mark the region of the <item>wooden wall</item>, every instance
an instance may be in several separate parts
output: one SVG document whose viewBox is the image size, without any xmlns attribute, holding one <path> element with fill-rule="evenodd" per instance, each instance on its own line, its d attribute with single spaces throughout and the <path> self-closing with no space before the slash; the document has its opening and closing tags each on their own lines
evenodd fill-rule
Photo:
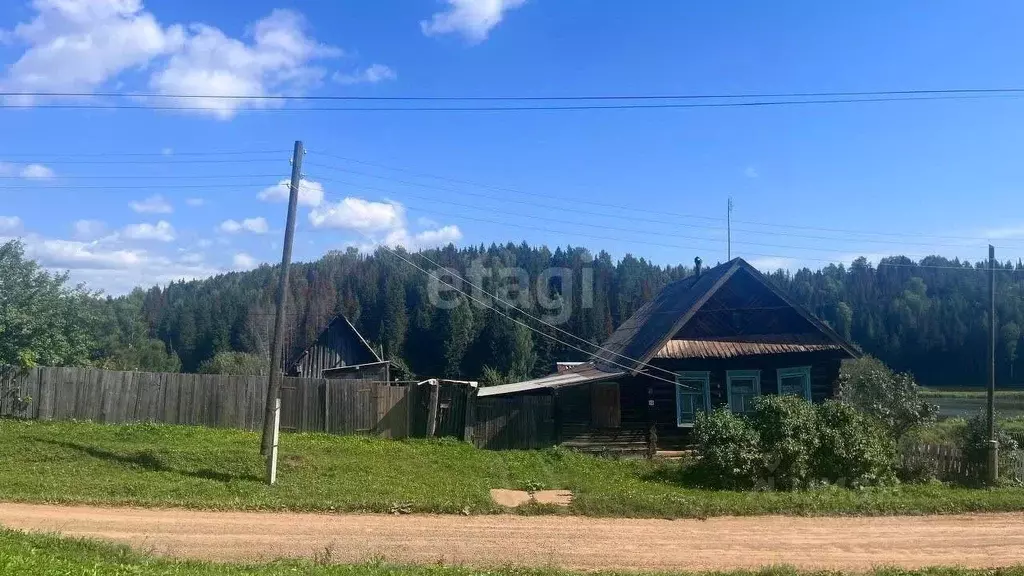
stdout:
<svg viewBox="0 0 1024 576">
<path fill-rule="evenodd" d="M 289 367 L 289 375 L 310 378 L 318 378 L 322 376 L 322 371 L 329 368 L 375 362 L 380 361 L 367 346 L 351 326 L 342 318 L 336 318 L 307 350 L 302 353 Z"/>
<path fill-rule="evenodd" d="M 476 419 L 471 432 L 473 442 L 477 447 L 491 449 L 536 449 L 550 447 L 556 443 L 552 399 L 550 395 L 516 395 L 502 397 L 480 398 L 476 399 Z"/>
</svg>

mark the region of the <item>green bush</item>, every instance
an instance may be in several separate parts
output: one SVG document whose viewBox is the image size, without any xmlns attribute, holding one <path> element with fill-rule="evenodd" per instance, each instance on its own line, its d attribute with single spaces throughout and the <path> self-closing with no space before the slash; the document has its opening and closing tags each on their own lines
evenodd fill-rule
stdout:
<svg viewBox="0 0 1024 576">
<path fill-rule="evenodd" d="M 963 451 L 965 458 L 980 470 L 984 471 L 988 461 L 988 435 L 986 414 L 982 412 L 975 415 L 968 420 L 957 443 L 959 448 Z M 1012 476 L 1013 452 L 1018 448 L 1017 443 L 1001 425 L 997 418 L 995 424 L 995 436 L 998 446 L 1000 477 L 1007 478 Z"/>
<path fill-rule="evenodd" d="M 894 440 L 882 423 L 846 404 L 830 400 L 815 407 L 815 415 L 817 419 L 818 443 L 814 454 L 812 467 L 817 478 L 841 485 L 856 487 L 891 483 L 895 478 L 897 454 Z"/>
<path fill-rule="evenodd" d="M 936 406 L 922 399 L 919 387 L 910 373 L 895 373 L 882 362 L 874 358 L 867 356 L 862 358 L 843 362 L 839 378 L 839 399 L 872 416 L 876 417 L 888 426 L 897 439 L 916 427 L 926 425 L 935 421 L 938 410 Z"/>
<path fill-rule="evenodd" d="M 727 489 L 753 489 L 762 462 L 759 436 L 745 419 L 732 413 L 726 408 L 719 408 L 708 414 L 698 414 L 694 430 L 694 439 L 700 459 L 698 465 L 697 482 L 706 486 Z"/>
<path fill-rule="evenodd" d="M 795 490 L 809 487 L 822 481 L 857 487 L 892 483 L 895 478 L 896 454 L 895 441 L 884 424 L 848 405 L 830 401 L 817 406 L 797 397 L 766 396 L 757 400 L 750 416 L 738 416 L 721 407 L 708 415 L 699 415 L 693 432 L 698 458 L 694 475 L 703 486 L 727 489 L 766 489 Z"/>
<path fill-rule="evenodd" d="M 762 477 L 768 488 L 791 490 L 806 486 L 816 475 L 812 468 L 813 457 L 817 450 L 819 433 L 815 407 L 804 399 L 794 396 L 771 396 L 756 398 L 754 412 L 749 419 L 760 440 Z"/>
</svg>

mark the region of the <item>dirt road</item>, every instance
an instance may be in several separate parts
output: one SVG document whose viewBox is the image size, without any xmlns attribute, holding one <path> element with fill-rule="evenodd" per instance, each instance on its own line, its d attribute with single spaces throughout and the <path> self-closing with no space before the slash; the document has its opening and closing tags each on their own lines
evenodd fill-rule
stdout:
<svg viewBox="0 0 1024 576">
<path fill-rule="evenodd" d="M 1024 514 L 857 518 L 733 517 L 698 520 L 641 520 L 546 516 L 409 516 L 223 512 L 50 506 L 0 503 L 0 524 L 13 528 L 121 541 L 149 553 L 217 560 L 268 560 L 283 557 L 328 557 L 335 562 L 358 562 L 378 558 L 401 562 L 443 562 L 485 566 L 512 564 L 589 569 L 703 570 L 754 567 L 770 564 L 789 564 L 805 568 L 866 569 L 880 564 L 910 567 L 941 565 L 992 567 L 1024 563 Z"/>
</svg>

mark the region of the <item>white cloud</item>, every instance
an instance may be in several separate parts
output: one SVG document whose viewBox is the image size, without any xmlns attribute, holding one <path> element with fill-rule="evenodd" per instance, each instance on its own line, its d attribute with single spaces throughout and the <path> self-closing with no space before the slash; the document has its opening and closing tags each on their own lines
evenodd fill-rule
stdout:
<svg viewBox="0 0 1024 576">
<path fill-rule="evenodd" d="M 258 266 L 258 261 L 253 257 L 245 253 L 236 253 L 233 258 L 233 267 L 238 270 L 247 270 L 252 269 Z"/>
<path fill-rule="evenodd" d="M 8 233 L 20 230 L 22 222 L 20 218 L 15 216 L 0 216 L 0 233 Z"/>
<path fill-rule="evenodd" d="M 452 33 L 461 33 L 470 43 L 477 43 L 486 39 L 491 29 L 501 22 L 506 11 L 516 9 L 524 4 L 526 0 L 445 0 L 448 5 L 447 10 L 433 14 L 429 20 L 420 21 L 421 29 L 425 35 L 430 36 Z"/>
<path fill-rule="evenodd" d="M 794 269 L 797 264 L 797 260 L 793 258 L 783 257 L 761 257 L 749 260 L 749 263 L 756 269 L 766 272 L 773 272 L 780 269 Z"/>
<path fill-rule="evenodd" d="M 173 208 L 161 195 L 157 194 L 149 197 L 142 201 L 134 201 L 130 203 L 131 208 L 136 212 L 141 213 L 169 213 L 173 212 Z"/>
<path fill-rule="evenodd" d="M 0 30 L 0 38 L 25 47 L 24 51 L 0 78 L 0 89 L 11 91 L 89 93 L 118 81 L 125 75 L 141 72 L 148 76 L 148 90 L 164 95 L 191 94 L 240 97 L 236 99 L 163 99 L 159 102 L 201 108 L 200 113 L 223 119 L 231 118 L 239 109 L 263 107 L 280 103 L 243 98 L 299 92 L 322 81 L 326 71 L 314 65 L 316 60 L 341 56 L 343 51 L 320 43 L 308 34 L 306 20 L 297 12 L 278 9 L 248 27 L 244 38 L 234 38 L 208 24 L 163 24 L 143 6 L 142 0 L 34 0 L 30 3 L 35 12 L 31 20 L 17 24 L 12 30 Z M 16 97 L 18 103 L 33 104 L 33 97 Z"/>
<path fill-rule="evenodd" d="M 98 220 L 88 220 L 84 219 L 76 221 L 73 225 L 73 233 L 75 238 L 81 240 L 91 240 L 102 236 L 106 230 L 106 224 Z"/>
<path fill-rule="evenodd" d="M 172 148 L 169 147 L 165 147 L 161 149 L 161 154 L 165 156 L 169 156 L 173 155 L 174 152 Z"/>
<path fill-rule="evenodd" d="M 201 239 L 196 242 L 196 246 L 200 248 L 207 248 L 213 245 L 212 241 L 208 239 Z"/>
<path fill-rule="evenodd" d="M 744 168 L 744 175 L 748 178 L 754 179 L 759 177 L 759 172 L 755 166 L 751 165 Z"/>
<path fill-rule="evenodd" d="M 331 228 L 348 229 L 363 232 L 376 232 L 396 229 L 404 226 L 404 210 L 401 204 L 393 202 L 375 202 L 353 197 L 347 197 L 336 203 L 326 203 L 310 212 L 309 221 L 316 228 Z"/>
<path fill-rule="evenodd" d="M 223 222 L 218 227 L 221 232 L 232 234 L 238 233 L 244 231 L 256 234 L 266 234 L 269 230 L 269 226 L 265 218 L 261 217 L 255 218 L 247 218 L 240 222 L 230 219 Z"/>
<path fill-rule="evenodd" d="M 437 227 L 440 225 L 436 221 L 428 217 L 421 216 L 417 219 L 417 223 L 420 227 L 429 228 Z"/>
<path fill-rule="evenodd" d="M 152 75 L 149 82 L 150 88 L 162 94 L 197 94 L 239 97 L 257 97 L 277 94 L 282 92 L 297 93 L 320 82 L 325 74 L 324 69 L 311 65 L 314 60 L 340 56 L 341 50 L 320 43 L 307 35 L 305 19 L 297 12 L 279 9 L 254 24 L 250 29 L 251 43 L 229 37 L 217 28 L 203 24 L 193 24 L 180 50 L 175 51 L 166 64 Z M 240 107 L 257 108 L 280 104 L 273 101 L 238 98 L 234 99 L 187 99 L 182 105 L 203 107 L 205 112 L 222 119 L 231 118 Z"/>
<path fill-rule="evenodd" d="M 201 198 L 187 198 L 185 201 L 186 204 L 191 207 L 200 207 L 205 205 L 205 199 Z"/>
<path fill-rule="evenodd" d="M 55 178 L 55 172 L 50 168 L 44 165 L 35 163 L 24 165 L 20 165 L 7 162 L 0 162 L 0 176 L 12 176 L 30 180 L 45 180 Z"/>
<path fill-rule="evenodd" d="M 373 64 L 367 68 L 350 73 L 345 73 L 337 72 L 332 78 L 337 82 L 348 85 L 364 83 L 375 84 L 384 81 L 392 81 L 397 79 L 397 74 L 394 70 L 387 66 L 382 64 Z"/>
<path fill-rule="evenodd" d="M 176 233 L 172 225 L 166 221 L 161 220 L 156 224 L 143 223 L 131 225 L 124 228 L 121 233 L 126 238 L 136 240 L 153 240 L 163 242 L 172 242 L 176 237 Z"/>
<path fill-rule="evenodd" d="M 324 189 L 321 183 L 304 179 L 301 179 L 299 189 L 298 204 L 303 206 L 316 207 L 320 205 L 323 201 L 324 195 Z M 287 202 L 290 192 L 290 180 L 283 180 L 274 185 L 266 188 L 257 195 L 260 200 L 272 202 Z"/>
<path fill-rule="evenodd" d="M 204 261 L 204 255 L 200 253 L 189 252 L 184 254 L 179 257 L 179 261 L 188 264 L 196 264 L 200 263 Z"/>
<path fill-rule="evenodd" d="M 401 246 L 409 250 L 416 250 L 447 245 L 461 240 L 462 236 L 461 230 L 456 225 L 448 225 L 435 230 L 428 230 L 413 234 L 404 228 L 398 229 L 389 233 L 383 241 L 386 245 L 394 247 Z"/>
<path fill-rule="evenodd" d="M 104 249 L 89 243 L 57 239 L 47 239 L 31 238 L 26 243 L 26 253 L 42 265 L 49 268 L 90 269 L 122 269 L 140 265 L 146 260 L 146 252 L 138 250 L 112 249 Z"/>
<path fill-rule="evenodd" d="M 25 179 L 38 180 L 45 180 L 54 178 L 55 174 L 51 168 L 40 164 L 29 164 L 22 168 L 20 172 L 20 176 Z"/>
<path fill-rule="evenodd" d="M 6 76 L 0 83 L 5 90 L 55 92 L 88 92 L 100 86 L 124 71 L 142 68 L 154 58 L 179 49 L 186 37 L 181 26 L 162 27 L 150 13 L 144 11 L 141 0 L 34 0 L 30 3 L 37 13 L 32 21 L 18 24 L 7 34 L 11 40 L 28 46 L 27 50 L 8 68 Z"/>
<path fill-rule="evenodd" d="M 992 240 L 1005 239 L 1011 239 L 1024 237 L 1024 226 L 1010 226 L 1012 227 L 1007 227 L 991 229 L 984 232 L 985 237 Z"/>
</svg>

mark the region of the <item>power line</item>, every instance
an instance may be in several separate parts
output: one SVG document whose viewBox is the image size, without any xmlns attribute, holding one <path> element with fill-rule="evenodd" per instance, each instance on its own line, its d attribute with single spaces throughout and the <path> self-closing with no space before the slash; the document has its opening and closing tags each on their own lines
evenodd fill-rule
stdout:
<svg viewBox="0 0 1024 576">
<path fill-rule="evenodd" d="M 652 366 L 646 363 L 603 347 L 578 336 L 540 318 L 536 317 L 511 303 L 499 297 L 484 290 L 482 286 L 475 285 L 459 275 L 449 271 L 451 275 L 463 282 L 467 283 L 472 287 L 479 290 L 487 296 L 519 312 L 529 318 L 544 325 L 590 346 L 594 346 L 599 351 L 608 353 L 646 367 L 653 368 L 668 374 L 674 377 L 675 373 L 669 370 L 663 368 Z M 440 264 L 432 260 L 420 251 L 416 254 L 438 268 L 443 268 Z M 492 307 L 491 307 L 492 310 L 499 311 Z"/>
<path fill-rule="evenodd" d="M 893 96 L 975 94 L 1009 94 L 1024 93 L 1024 88 L 985 88 L 981 89 L 925 89 L 858 91 L 787 92 L 775 93 L 705 94 L 650 94 L 519 96 L 363 96 L 341 95 L 236 95 L 214 94 L 178 94 L 99 92 L 0 92 L 0 97 L 90 97 L 123 98 L 188 99 L 260 101 L 595 101 L 618 100 L 662 100 L 784 98 L 824 98 Z"/>
<path fill-rule="evenodd" d="M 113 152 L 91 153 L 69 153 L 39 152 L 35 153 L 17 152 L 10 153 L 6 152 L 0 153 L 0 157 L 10 158 L 22 157 L 46 159 L 55 157 L 60 158 L 121 157 L 146 157 L 155 156 L 169 158 L 180 156 L 213 156 L 288 154 L 289 150 L 256 150 L 250 151 L 232 150 L 230 151 L 174 151 L 170 153 L 156 152 Z"/>
<path fill-rule="evenodd" d="M 273 158 L 218 159 L 190 159 L 178 160 L 171 157 L 167 157 L 163 159 L 142 160 L 46 160 L 46 164 L 67 165 L 176 165 L 199 164 L 230 164 L 265 163 L 277 160 Z"/>
<path fill-rule="evenodd" d="M 280 179 L 280 174 L 219 175 L 162 175 L 158 174 L 126 175 L 121 174 L 111 175 L 62 175 L 51 178 L 57 180 L 71 180 L 130 179 L 164 180 L 211 179 L 245 179 L 268 178 Z M 23 176 L 0 176 L 0 180 L 24 180 Z M 149 187 L 141 184 L 139 188 L 144 188 Z"/>
<path fill-rule="evenodd" d="M 185 189 L 233 189 L 239 191 L 253 191 L 252 187 L 241 183 L 227 184 L 179 184 L 157 185 L 110 185 L 74 185 L 70 186 L 62 185 L 16 186 L 0 186 L 0 190 L 24 190 L 28 191 L 39 190 L 134 190 L 144 192 L 148 190 Z M 259 186 L 266 187 L 266 183 L 250 185 L 254 187 Z"/>
<path fill-rule="evenodd" d="M 412 208 L 455 218 L 516 228 L 545 232 L 553 234 L 564 234 L 566 231 L 519 224 L 510 224 L 506 221 L 478 218 L 435 211 L 431 208 L 426 208 L 418 206 L 407 206 Z M 573 232 L 574 235 L 595 239 L 682 249 L 697 252 L 706 248 L 663 243 L 649 241 Z M 926 269 L 941 269 L 978 271 L 974 268 L 951 266 L 944 266 L 913 264 L 887 263 L 878 262 L 877 267 L 883 267 Z M 776 254 L 770 254 L 750 252 L 746 252 L 745 255 L 754 257 L 793 260 L 793 256 L 784 256 Z M 839 259 L 828 259 L 800 257 L 799 260 L 836 264 Z M 333 198 L 340 203 L 341 199 Z"/>
<path fill-rule="evenodd" d="M 316 180 L 325 182 L 350 186 L 357 188 L 425 200 L 436 204 L 456 206 L 481 211 L 490 211 L 489 207 L 437 199 L 408 192 L 402 192 L 330 178 L 315 176 Z M 502 210 L 504 216 L 515 216 L 573 226 L 593 226 L 592 223 L 571 221 L 564 217 L 553 218 L 531 214 L 512 213 Z M 864 242 L 877 244 L 901 246 L 912 245 L 928 247 L 939 246 L 959 248 L 970 248 L 961 244 L 926 243 L 920 242 L 901 242 L 867 239 L 854 239 L 857 243 Z M 802 250 L 842 252 L 844 250 L 823 250 L 819 248 L 770 243 L 743 241 L 734 241 L 733 244 Z M 642 218 L 630 218 L 630 220 L 656 223 L 666 225 L 722 231 L 719 227 L 692 225 L 670 221 Z M 724 238 L 692 236 L 670 232 L 658 232 L 657 235 L 706 242 L 722 243 Z M 647 234 L 651 230 L 638 230 L 600 224 L 601 229 L 613 230 L 632 233 Z M 568 214 L 588 214 L 615 219 L 621 216 L 591 212 L 575 209 Z M 541 207 L 560 208 L 555 206 L 506 199 L 503 201 Z M 842 238 L 810 236 L 810 238 L 842 241 Z M 780 233 L 775 235 L 803 238 L 808 236 Z M 907 256 L 925 257 L 933 254 L 916 254 L 906 253 Z M 485 199 L 500 200 L 486 195 Z M 766 235 L 772 233 L 760 232 Z"/>
<path fill-rule="evenodd" d="M 730 102 L 688 102 L 682 103 L 574 105 L 483 106 L 310 106 L 279 108 L 231 108 L 230 112 L 389 112 L 516 112 L 539 111 L 573 111 L 663 109 L 728 108 L 761 107 L 919 101 L 956 100 L 1000 98 L 1019 98 L 1023 94 L 1013 93 L 941 94 L 930 96 L 899 96 L 872 98 L 842 98 Z M 0 104 L 0 108 L 15 109 L 66 109 L 184 111 L 219 111 L 223 109 L 207 106 L 128 105 L 124 104 L 14 104 L 5 102 Z"/>
<path fill-rule="evenodd" d="M 439 277 L 408 259 L 389 247 L 382 245 L 385 250 L 411 266 L 442 283 L 466 297 L 492 310 L 511 321 L 555 342 L 588 355 L 592 356 L 594 354 L 576 346 L 563 341 L 515 318 L 503 311 L 486 302 L 481 300 L 459 288 L 443 280 Z M 610 360 L 603 361 L 628 371 L 634 369 Z M 649 377 L 675 385 L 675 381 L 664 378 L 648 373 Z M 638 364 L 645 365 L 638 360 L 630 359 Z"/>
<path fill-rule="evenodd" d="M 574 198 L 486 184 L 414 171 L 322 152 L 314 152 L 320 155 L 340 160 L 406 173 L 411 175 L 505 192 L 549 199 L 559 198 L 572 202 L 576 205 L 583 204 L 652 214 L 672 216 L 724 223 L 727 219 L 720 217 L 680 213 L 662 210 L 652 210 L 626 205 Z M 988 241 L 988 238 L 959 236 L 949 236 L 907 233 L 872 232 L 846 229 L 813 227 L 740 220 L 733 221 L 750 225 L 848 234 L 873 235 L 896 237 L 929 238 L 980 241 Z M 392 178 L 375 174 L 320 164 L 307 162 L 307 164 L 337 171 L 419 187 L 468 195 L 495 199 L 494 196 Z M 837 238 L 741 228 L 733 228 L 737 231 L 765 235 L 785 235 L 802 238 L 836 240 Z M 720 227 L 654 219 L 644 219 L 631 216 L 630 219 L 693 228 L 699 228 L 720 230 Z M 499 200 L 564 210 L 565 206 L 556 206 L 512 200 L 503 195 Z M 614 215 L 584 211 L 574 207 L 571 212 L 609 217 L 621 217 L 621 213 Z M 959 248 L 961 244 L 944 244 L 907 242 L 901 241 L 900 244 L 915 244 L 925 246 L 942 245 Z M 891 243 L 888 241 L 864 239 L 860 241 L 878 243 Z"/>
<path fill-rule="evenodd" d="M 734 241 L 734 244 L 759 247 L 782 248 L 795 250 L 830 253 L 844 253 L 848 251 L 839 249 L 826 249 L 814 247 L 789 245 L 783 244 Z M 563 225 L 593 227 L 590 223 L 570 221 L 563 218 L 552 218 L 543 216 L 512 213 L 502 211 L 502 216 L 516 216 Z M 456 206 L 481 211 L 489 212 L 490 208 L 463 203 L 434 199 L 426 196 L 403 192 L 397 194 L 428 201 L 435 204 Z M 717 243 L 724 242 L 723 238 L 702 237 L 659 231 L 657 235 L 700 242 Z M 316 177 L 320 181 L 335 183 L 388 193 L 394 192 L 382 188 L 367 186 L 362 186 L 352 183 L 328 178 Z M 651 230 L 640 230 L 600 224 L 600 229 L 639 234 L 649 234 Z M 924 254 L 906 253 L 902 255 L 922 258 L 934 254 Z M 424 207 L 406 204 L 410 207 L 426 211 L 433 210 Z M 439 213 L 440 214 L 458 218 L 465 216 Z M 661 221 L 666 225 L 675 223 Z M 931 246 L 922 242 L 921 246 Z"/>
</svg>

